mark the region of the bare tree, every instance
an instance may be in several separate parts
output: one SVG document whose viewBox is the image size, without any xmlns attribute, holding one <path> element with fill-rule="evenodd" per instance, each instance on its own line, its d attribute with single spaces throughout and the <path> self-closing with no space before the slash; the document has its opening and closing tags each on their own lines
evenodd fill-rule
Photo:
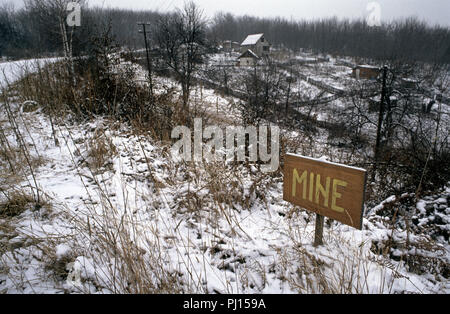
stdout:
<svg viewBox="0 0 450 314">
<path fill-rule="evenodd" d="M 41 25 L 45 25 L 48 33 L 59 34 L 61 38 L 62 49 L 64 57 L 69 65 L 69 71 L 74 79 L 73 47 L 74 31 L 74 27 L 69 27 L 66 22 L 68 14 L 67 8 L 69 2 L 75 2 L 81 5 L 84 1 L 80 0 L 25 0 L 25 7 L 30 11 L 34 12 L 36 15 L 38 20 Z"/>
<path fill-rule="evenodd" d="M 158 22 L 155 31 L 155 36 L 160 52 L 161 57 L 167 66 L 175 72 L 177 78 L 181 85 L 182 89 L 183 105 L 186 112 L 189 112 L 189 100 L 193 76 L 206 54 L 207 50 L 207 42 L 206 38 L 207 28 L 207 24 L 202 12 L 194 2 L 187 2 L 182 10 L 178 10 L 174 13 L 161 17 Z"/>
</svg>

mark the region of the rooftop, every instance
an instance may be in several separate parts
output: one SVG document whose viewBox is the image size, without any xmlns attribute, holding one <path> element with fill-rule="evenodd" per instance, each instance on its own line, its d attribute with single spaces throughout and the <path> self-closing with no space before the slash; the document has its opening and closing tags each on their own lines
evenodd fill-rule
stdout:
<svg viewBox="0 0 450 314">
<path fill-rule="evenodd" d="M 361 68 L 370 69 L 374 69 L 379 70 L 380 68 L 375 66 L 367 65 L 357 65 L 356 68 Z"/>
<path fill-rule="evenodd" d="M 249 49 L 246 51 L 237 58 L 240 59 L 246 57 L 252 57 L 256 59 L 260 59 L 258 55 L 257 55 L 251 50 Z"/>
<path fill-rule="evenodd" d="M 247 36 L 247 37 L 241 45 L 244 46 L 251 45 L 255 45 L 260 39 L 260 38 L 264 36 L 264 34 L 262 33 L 260 34 L 255 34 Z"/>
</svg>

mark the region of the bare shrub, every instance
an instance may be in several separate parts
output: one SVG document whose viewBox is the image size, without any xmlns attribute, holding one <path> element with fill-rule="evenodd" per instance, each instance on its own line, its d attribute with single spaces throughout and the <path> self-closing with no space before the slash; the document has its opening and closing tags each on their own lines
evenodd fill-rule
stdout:
<svg viewBox="0 0 450 314">
<path fill-rule="evenodd" d="M 0 217 L 14 217 L 18 216 L 28 209 L 35 209 L 38 205 L 35 200 L 33 196 L 28 194 L 23 191 L 18 191 L 14 190 L 14 191 L 7 193 L 3 193 L 7 199 L 6 201 L 0 203 Z"/>
<path fill-rule="evenodd" d="M 93 134 L 86 142 L 87 157 L 87 161 L 94 172 L 98 172 L 102 168 L 110 166 L 113 158 L 118 152 L 116 147 L 112 141 L 104 132 L 98 131 Z"/>
</svg>

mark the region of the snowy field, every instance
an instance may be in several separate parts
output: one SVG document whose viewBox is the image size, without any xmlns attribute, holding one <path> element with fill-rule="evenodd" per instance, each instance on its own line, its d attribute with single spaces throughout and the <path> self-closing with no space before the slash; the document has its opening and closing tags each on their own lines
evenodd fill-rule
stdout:
<svg viewBox="0 0 450 314">
<path fill-rule="evenodd" d="M 25 163 L 20 170 L 27 180 L 19 180 L 13 175 L 0 175 L 0 205 L 14 193 L 11 187 L 40 195 L 44 202 L 43 206 L 29 206 L 15 216 L 0 216 L 0 293 L 161 293 L 168 292 L 225 293 L 450 293 L 449 269 L 450 259 L 450 245 L 443 235 L 450 230 L 450 186 L 437 195 L 415 200 L 414 195 L 406 194 L 399 200 L 393 196 L 374 208 L 365 208 L 362 232 L 329 220 L 324 231 L 324 247 L 313 248 L 315 215 L 282 200 L 283 178 L 281 173 L 266 176 L 254 165 L 193 164 L 176 162 L 169 156 L 167 143 L 156 142 L 150 135 L 136 135 L 128 125 L 99 118 L 77 125 L 64 116 L 55 122 L 53 135 L 51 120 L 39 109 L 24 113 L 24 104 L 12 103 L 7 107 L 15 118 L 16 130 L 6 112 L 7 104 L 0 104 L 0 121 L 6 141 L 16 149 L 26 146 L 29 158 L 36 166 L 31 174 Z M 239 122 L 235 106 L 237 99 L 221 96 L 211 89 L 197 87 L 191 95 L 197 108 L 224 122 Z M 383 213 L 406 200 L 413 200 L 407 211 L 414 223 L 412 235 L 401 223 L 392 223 Z M 15 80 L 26 61 L 0 64 L 9 82 Z M 170 79 L 157 78 L 159 86 L 175 85 Z M 294 139 L 299 134 L 282 131 Z M 1 167 L 7 170 L 8 164 L 1 159 Z M 23 136 L 23 142 L 18 141 L 17 130 Z M 319 146 L 316 153 L 323 154 Z"/>
<path fill-rule="evenodd" d="M 42 67 L 49 63 L 53 63 L 61 59 L 59 58 L 44 58 L 40 59 L 35 59 L 23 60 L 7 62 L 0 63 L 0 89 L 5 87 L 20 78 L 26 73 L 34 72 L 40 67 Z"/>
</svg>

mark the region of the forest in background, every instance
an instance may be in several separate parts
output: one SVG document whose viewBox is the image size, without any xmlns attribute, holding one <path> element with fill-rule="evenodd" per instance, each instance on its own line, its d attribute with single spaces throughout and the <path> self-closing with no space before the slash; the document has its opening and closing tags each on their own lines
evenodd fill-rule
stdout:
<svg viewBox="0 0 450 314">
<path fill-rule="evenodd" d="M 303 48 L 319 53 L 357 57 L 380 60 L 389 60 L 420 61 L 434 63 L 450 63 L 450 28 L 441 26 L 431 26 L 416 18 L 411 18 L 385 23 L 378 27 L 371 27 L 362 19 L 351 20 L 347 19 L 329 18 L 317 20 L 290 20 L 283 18 L 262 18 L 250 16 L 238 16 L 228 13 L 218 13 L 208 20 L 208 36 L 212 43 L 219 43 L 224 40 L 240 42 L 250 33 L 264 33 L 273 46 L 297 50 Z M 61 50 L 61 37 L 53 30 L 58 30 L 58 13 L 42 9 L 41 0 L 25 0 L 24 8 L 17 9 L 6 1 L 0 7 L 0 55 L 15 59 L 36 56 L 58 55 Z M 82 25 L 72 30 L 74 55 L 80 55 L 91 49 L 92 38 L 100 37 L 105 28 L 110 30 L 119 46 L 134 49 L 143 48 L 144 42 L 136 22 L 146 22 L 152 24 L 165 15 L 174 13 L 162 13 L 151 11 L 138 11 L 84 6 L 82 10 Z"/>
</svg>

